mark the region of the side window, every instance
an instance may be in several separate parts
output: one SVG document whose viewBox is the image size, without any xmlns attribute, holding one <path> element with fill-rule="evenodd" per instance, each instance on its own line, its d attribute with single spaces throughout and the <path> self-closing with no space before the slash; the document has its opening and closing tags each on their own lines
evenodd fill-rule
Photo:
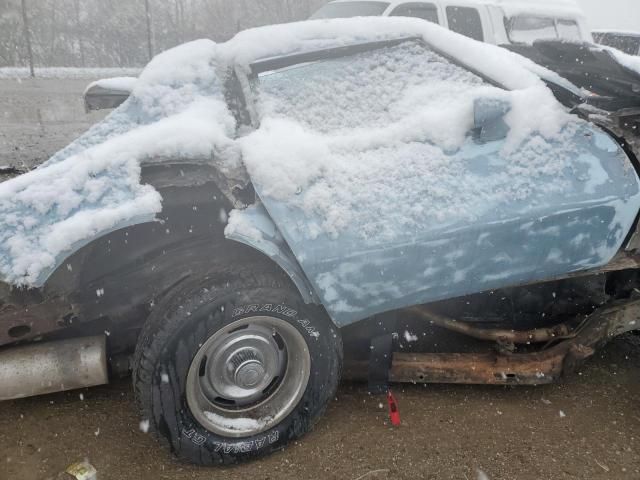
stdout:
<svg viewBox="0 0 640 480">
<path fill-rule="evenodd" d="M 518 15 L 505 22 L 509 39 L 513 43 L 532 43 L 537 40 L 544 39 L 556 39 L 558 35 L 557 32 L 554 19 L 549 17 L 545 17 Z"/>
<path fill-rule="evenodd" d="M 630 36 L 621 35 L 617 34 L 608 33 L 603 36 L 601 42 L 603 45 L 612 47 L 622 51 L 623 52 L 632 55 L 638 55 L 638 39 Z"/>
<path fill-rule="evenodd" d="M 476 8 L 466 7 L 449 6 L 446 8 L 447 20 L 448 18 L 449 29 L 455 32 L 480 41 L 484 41 L 484 37 L 481 19 L 478 11 Z"/>
<path fill-rule="evenodd" d="M 436 5 L 428 3 L 407 3 L 400 5 L 391 12 L 390 16 L 395 16 L 414 17 L 423 19 L 433 23 L 439 24 L 438 12 Z"/>
<path fill-rule="evenodd" d="M 557 30 L 559 38 L 569 40 L 581 40 L 580 30 L 576 22 L 572 20 L 560 19 L 557 22 Z"/>
</svg>

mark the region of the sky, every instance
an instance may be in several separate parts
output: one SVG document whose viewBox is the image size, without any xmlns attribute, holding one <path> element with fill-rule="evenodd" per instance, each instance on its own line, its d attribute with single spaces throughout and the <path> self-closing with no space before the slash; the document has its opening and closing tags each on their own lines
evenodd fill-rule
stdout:
<svg viewBox="0 0 640 480">
<path fill-rule="evenodd" d="M 586 12 L 590 25 L 591 29 L 603 29 L 610 28 L 640 31 L 640 0 L 578 0 L 578 2 Z"/>
</svg>

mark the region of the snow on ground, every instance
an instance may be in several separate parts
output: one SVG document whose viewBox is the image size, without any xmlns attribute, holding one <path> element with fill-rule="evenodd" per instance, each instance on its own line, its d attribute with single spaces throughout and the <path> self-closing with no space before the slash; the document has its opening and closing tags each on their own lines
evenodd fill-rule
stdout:
<svg viewBox="0 0 640 480">
<path fill-rule="evenodd" d="M 61 67 L 51 67 L 49 68 L 35 68 L 35 74 L 36 78 L 74 79 L 90 79 L 102 77 L 133 76 L 137 76 L 141 70 L 140 68 L 83 68 Z M 25 79 L 30 78 L 30 72 L 28 68 L 18 67 L 0 67 L 0 79 Z"/>
<path fill-rule="evenodd" d="M 438 177 L 455 181 L 460 164 L 446 161 L 448 151 L 460 147 L 473 123 L 473 100 L 481 97 L 508 100 L 512 107 L 506 119 L 511 129 L 505 153 L 516 150 L 529 133 L 539 131 L 542 135 L 529 145 L 525 157 L 531 166 L 516 163 L 514 167 L 534 172 L 538 167 L 552 173 L 563 165 L 560 157 L 550 166 L 535 161 L 547 155 L 546 138 L 558 138 L 570 118 L 552 96 L 538 75 L 564 82 L 558 76 L 510 52 L 472 40 L 421 20 L 401 18 L 371 18 L 309 22 L 265 27 L 242 32 L 224 45 L 202 39 L 168 51 L 155 58 L 140 75 L 130 99 L 101 123 L 31 173 L 0 184 L 0 271 L 5 279 L 16 284 L 39 285 L 68 253 L 109 230 L 152 219 L 161 209 L 161 196 L 150 186 L 140 184 L 141 162 L 170 156 L 214 159 L 224 174 L 238 168 L 241 148 L 246 164 L 257 182 L 281 187 L 270 192 L 325 216 L 324 232 L 336 235 L 356 211 L 350 210 L 351 198 L 368 199 L 373 192 L 363 191 L 394 175 L 407 192 L 418 178 L 433 179 L 430 199 L 447 198 L 446 183 L 438 184 Z M 406 38 L 415 36 L 513 91 L 509 92 L 481 83 L 476 75 L 445 63 L 440 57 L 421 47 L 407 46 L 385 65 L 379 65 L 382 53 L 373 53 L 368 60 L 375 80 L 360 90 L 364 75 L 350 75 L 333 92 L 322 88 L 315 97 L 303 88 L 293 104 L 287 105 L 271 90 L 259 104 L 263 125 L 255 132 L 237 142 L 235 121 L 224 100 L 223 86 L 229 66 L 238 66 L 248 72 L 250 63 L 264 58 L 366 42 Z M 296 200 L 294 196 L 312 183 L 315 189 Z M 375 222 L 368 226 L 367 217 L 360 220 L 364 231 L 376 229 Z M 423 212 L 409 212 L 408 223 L 415 222 Z M 344 172 L 353 182 L 344 184 Z M 416 163 L 417 156 L 431 160 Z M 72 70 L 56 71 L 69 75 Z M 391 193 L 383 189 L 378 195 Z"/>
</svg>

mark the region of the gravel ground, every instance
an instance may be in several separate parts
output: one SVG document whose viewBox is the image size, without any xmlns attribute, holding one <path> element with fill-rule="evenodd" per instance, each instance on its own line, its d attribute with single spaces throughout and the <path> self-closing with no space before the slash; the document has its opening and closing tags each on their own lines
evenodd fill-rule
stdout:
<svg viewBox="0 0 640 480">
<path fill-rule="evenodd" d="M 0 480 L 44 480 L 63 470 L 68 464 L 87 458 L 97 467 L 100 480 L 159 479 L 370 479 L 476 479 L 480 478 L 501 479 L 640 479 L 640 336 L 630 335 L 617 339 L 575 375 L 562 384 L 542 387 L 424 386 L 397 386 L 395 390 L 402 416 L 402 427 L 389 427 L 385 410 L 380 408 L 382 398 L 369 396 L 362 385 L 344 384 L 325 417 L 311 434 L 286 450 L 261 461 L 232 468 L 199 469 L 176 462 L 150 436 L 141 432 L 129 382 L 121 381 L 109 386 L 3 403 L 0 408 Z M 101 117 L 97 113 L 85 117 L 80 96 L 88 81 L 68 80 L 0 81 L 0 165 L 32 166 L 46 159 Z"/>
</svg>

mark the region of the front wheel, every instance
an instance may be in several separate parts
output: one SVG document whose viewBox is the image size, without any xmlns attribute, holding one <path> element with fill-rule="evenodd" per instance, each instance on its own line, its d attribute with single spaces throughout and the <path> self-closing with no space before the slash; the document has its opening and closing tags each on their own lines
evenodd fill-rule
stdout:
<svg viewBox="0 0 640 480">
<path fill-rule="evenodd" d="M 170 296 L 156 308 L 141 333 L 136 352 L 134 367 L 134 386 L 144 422 L 179 458 L 201 465 L 236 463 L 265 455 L 304 435 L 320 417 L 337 389 L 342 361 L 342 346 L 339 331 L 319 308 L 303 304 L 296 290 L 277 274 L 250 277 L 238 282 L 209 286 L 188 287 Z"/>
</svg>

